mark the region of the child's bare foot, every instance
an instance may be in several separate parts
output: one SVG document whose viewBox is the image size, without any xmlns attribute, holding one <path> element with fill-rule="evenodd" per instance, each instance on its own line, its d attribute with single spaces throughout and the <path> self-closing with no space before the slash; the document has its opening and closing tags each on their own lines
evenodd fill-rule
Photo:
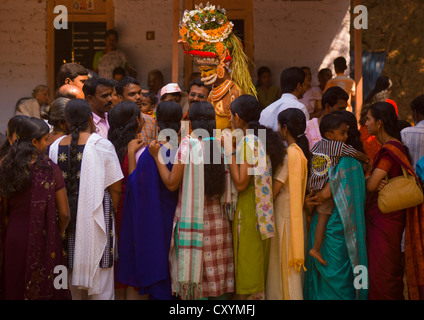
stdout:
<svg viewBox="0 0 424 320">
<path fill-rule="evenodd" d="M 310 255 L 315 258 L 322 264 L 326 266 L 327 265 L 327 261 L 324 260 L 319 250 L 318 252 L 316 249 L 312 248 L 309 252 Z"/>
</svg>

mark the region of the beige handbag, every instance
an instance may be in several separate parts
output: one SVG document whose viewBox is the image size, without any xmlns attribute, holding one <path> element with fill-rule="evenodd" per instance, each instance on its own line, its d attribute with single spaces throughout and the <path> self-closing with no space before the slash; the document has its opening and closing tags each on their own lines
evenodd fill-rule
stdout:
<svg viewBox="0 0 424 320">
<path fill-rule="evenodd" d="M 397 211 L 416 206 L 423 203 L 424 199 L 422 188 L 416 180 L 415 177 L 407 173 L 405 169 L 402 166 L 403 175 L 388 180 L 387 184 L 383 188 L 378 195 L 378 207 L 382 213 L 388 213 Z"/>
</svg>

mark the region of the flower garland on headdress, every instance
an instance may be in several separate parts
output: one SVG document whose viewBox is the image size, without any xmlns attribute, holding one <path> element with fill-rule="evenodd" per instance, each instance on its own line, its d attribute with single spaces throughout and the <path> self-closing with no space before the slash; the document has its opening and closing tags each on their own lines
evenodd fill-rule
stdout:
<svg viewBox="0 0 424 320">
<path fill-rule="evenodd" d="M 241 41 L 233 32 L 234 24 L 230 21 L 226 15 L 226 10 L 220 6 L 216 7 L 208 2 L 205 7 L 201 4 L 190 11 L 185 10 L 180 26 L 180 35 L 182 39 L 178 41 L 182 46 L 185 53 L 193 56 L 198 57 L 208 64 L 212 64 L 217 66 L 217 74 L 221 79 L 226 71 L 230 74 L 233 80 L 242 89 L 244 93 L 256 96 L 256 90 L 252 82 L 248 67 L 248 58 L 244 52 Z"/>
</svg>

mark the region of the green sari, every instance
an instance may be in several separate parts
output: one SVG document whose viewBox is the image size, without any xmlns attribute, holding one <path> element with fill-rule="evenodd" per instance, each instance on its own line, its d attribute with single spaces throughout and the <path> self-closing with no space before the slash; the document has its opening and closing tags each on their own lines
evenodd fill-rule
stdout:
<svg viewBox="0 0 424 320">
<path fill-rule="evenodd" d="M 232 226 L 233 237 L 236 293 L 240 295 L 254 295 L 248 299 L 262 299 L 264 295 L 268 266 L 270 247 L 270 238 L 274 237 L 275 230 L 273 212 L 272 183 L 272 170 L 270 158 L 265 152 L 257 137 L 253 135 L 246 135 L 239 144 L 237 148 L 238 163 L 245 161 L 253 165 L 254 170 L 246 190 L 238 193 L 237 206 Z M 260 156 L 266 161 L 258 161 Z"/>
<path fill-rule="evenodd" d="M 365 198 L 365 181 L 361 163 L 351 157 L 343 157 L 336 168 L 330 168 L 329 175 L 331 188 L 335 203 L 335 208 L 328 222 L 325 237 L 321 247 L 323 258 L 329 262 L 326 267 L 308 254 L 306 258 L 306 267 L 304 293 L 304 300 L 368 300 L 367 266 L 366 235 L 364 214 Z M 308 253 L 313 245 L 317 220 L 317 214 L 315 214 L 311 222 L 308 240 Z M 359 284 L 355 290 L 354 283 Z"/>
</svg>

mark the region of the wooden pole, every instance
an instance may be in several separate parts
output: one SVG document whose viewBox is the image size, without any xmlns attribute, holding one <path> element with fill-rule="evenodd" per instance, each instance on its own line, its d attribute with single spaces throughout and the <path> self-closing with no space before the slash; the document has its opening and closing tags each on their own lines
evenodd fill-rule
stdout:
<svg viewBox="0 0 424 320">
<path fill-rule="evenodd" d="M 358 29 L 354 28 L 354 74 L 356 86 L 355 109 L 355 114 L 357 119 L 359 120 L 363 103 L 363 85 L 362 62 L 362 29 Z M 353 2 L 355 7 L 362 4 L 362 0 L 354 0 Z M 354 17 L 355 19 L 355 14 Z"/>
<path fill-rule="evenodd" d="M 173 0 L 173 27 L 172 60 L 172 82 L 174 83 L 178 83 L 179 73 L 179 46 L 178 42 L 179 36 L 179 31 L 180 9 L 180 0 Z"/>
</svg>

